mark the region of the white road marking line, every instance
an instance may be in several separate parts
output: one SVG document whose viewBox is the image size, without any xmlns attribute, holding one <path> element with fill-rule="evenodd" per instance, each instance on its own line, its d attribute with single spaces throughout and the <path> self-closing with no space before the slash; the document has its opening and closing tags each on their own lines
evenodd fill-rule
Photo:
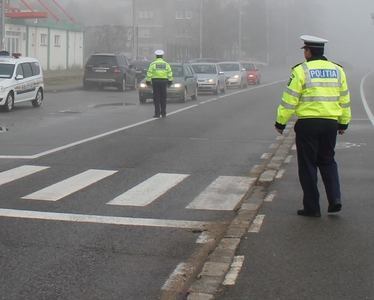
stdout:
<svg viewBox="0 0 374 300">
<path fill-rule="evenodd" d="M 161 290 L 172 290 L 176 283 L 177 283 L 185 278 L 186 274 L 189 274 L 193 268 L 192 264 L 190 264 L 182 262 L 183 263 L 179 263 L 173 272 L 169 277 L 162 287 Z"/>
<path fill-rule="evenodd" d="M 285 169 L 282 169 L 278 170 L 278 171 L 275 177 L 277 179 L 281 179 L 283 176 L 286 170 Z"/>
<path fill-rule="evenodd" d="M 291 155 L 287 156 L 287 157 L 284 162 L 284 163 L 288 164 L 291 163 L 292 157 L 294 156 Z"/>
<path fill-rule="evenodd" d="M 266 215 L 259 215 L 261 214 L 257 215 L 250 227 L 248 231 L 250 233 L 258 233 L 260 230 L 264 220 L 265 216 Z"/>
<path fill-rule="evenodd" d="M 154 118 L 149 119 L 126 126 L 116 129 L 97 135 L 71 143 L 55 148 L 33 155 L 0 155 L 0 159 L 35 159 L 63 150 L 104 137 L 132 128 L 151 122 L 156 121 L 160 119 Z M 279 81 L 275 81 L 267 84 L 262 84 L 262 85 L 245 90 L 239 91 L 235 93 L 230 93 L 211 100 L 210 101 L 222 99 L 238 93 L 243 93 L 249 91 L 274 85 L 284 82 L 284 79 Z M 203 101 L 198 104 L 191 105 L 171 112 L 167 114 L 168 116 L 194 108 L 202 104 L 208 103 L 207 101 Z"/>
<path fill-rule="evenodd" d="M 50 167 L 42 166 L 24 165 L 19 167 L 5 171 L 1 172 L 0 175 L 0 186 L 18 179 L 22 178 L 49 168 Z"/>
<path fill-rule="evenodd" d="M 245 256 L 235 256 L 231 265 L 229 272 L 227 273 L 223 282 L 223 285 L 227 286 L 234 285 L 235 285 L 237 279 L 242 268 L 244 261 Z"/>
<path fill-rule="evenodd" d="M 372 111 L 371 111 L 367 102 L 366 97 L 364 91 L 364 84 L 368 76 L 372 74 L 370 73 L 369 73 L 365 75 L 361 81 L 360 85 L 360 89 L 361 99 L 365 110 L 372 125 L 374 126 L 374 117 Z"/>
<path fill-rule="evenodd" d="M 164 194 L 169 190 L 181 182 L 190 175 L 183 174 L 158 173 L 132 188 L 126 192 L 120 195 L 107 203 L 107 204 L 111 205 L 134 206 L 145 206 L 151 203 L 158 198 Z"/>
<path fill-rule="evenodd" d="M 256 179 L 249 177 L 227 176 L 220 176 L 214 181 L 193 200 L 186 208 L 191 209 L 216 210 L 233 210 L 241 200 L 250 188 L 254 183 Z"/>
<path fill-rule="evenodd" d="M 91 169 L 84 172 L 66 179 L 43 189 L 23 197 L 21 198 L 24 199 L 37 200 L 56 201 L 90 185 L 111 175 L 118 171 L 100 170 Z"/>
<path fill-rule="evenodd" d="M 274 199 L 276 195 L 276 191 L 271 191 L 273 192 L 268 193 L 264 199 L 264 202 L 272 202 Z"/>
<path fill-rule="evenodd" d="M 210 232 L 204 231 L 203 231 L 199 236 L 196 241 L 197 244 L 205 244 L 213 240 L 213 239 L 209 233 Z"/>
<path fill-rule="evenodd" d="M 133 226 L 159 227 L 203 230 L 207 226 L 213 223 L 210 222 L 191 221 L 177 220 L 157 219 L 141 218 L 118 217 L 112 216 L 89 215 L 66 213 L 58 213 L 37 211 L 33 211 L 9 209 L 0 209 L 0 217 L 43 220 L 52 221 L 74 222 L 81 223 L 89 223 L 113 225 Z"/>
<path fill-rule="evenodd" d="M 263 153 L 261 157 L 261 159 L 262 159 L 266 160 L 271 158 L 272 154 L 273 153 Z"/>
</svg>

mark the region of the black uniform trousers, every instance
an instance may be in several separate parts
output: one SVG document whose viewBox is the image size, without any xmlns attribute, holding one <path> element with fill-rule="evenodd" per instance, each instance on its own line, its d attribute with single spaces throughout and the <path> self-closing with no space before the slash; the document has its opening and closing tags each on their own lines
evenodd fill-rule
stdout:
<svg viewBox="0 0 374 300">
<path fill-rule="evenodd" d="M 325 189 L 329 205 L 340 203 L 341 199 L 340 188 L 337 164 L 334 158 L 338 125 L 337 121 L 328 119 L 320 119 L 315 118 L 311 119 L 298 119 L 295 126 L 298 166 L 298 171 L 300 183 L 303 191 L 303 200 L 304 210 L 311 213 L 320 212 L 319 197 L 319 193 L 317 185 L 318 176 L 317 169 L 319 169 Z"/>
<path fill-rule="evenodd" d="M 153 95 L 154 104 L 155 110 L 155 116 L 160 116 L 160 114 L 164 116 L 166 115 L 166 108 L 167 90 L 168 80 L 166 79 L 152 79 Z"/>
</svg>

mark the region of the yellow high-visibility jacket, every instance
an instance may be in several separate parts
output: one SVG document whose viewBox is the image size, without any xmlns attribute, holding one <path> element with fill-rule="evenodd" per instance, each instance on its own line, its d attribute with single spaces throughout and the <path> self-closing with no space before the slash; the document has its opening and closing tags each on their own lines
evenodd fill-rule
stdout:
<svg viewBox="0 0 374 300">
<path fill-rule="evenodd" d="M 148 69 L 147 74 L 146 81 L 150 81 L 153 79 L 166 79 L 170 81 L 173 81 L 173 76 L 172 71 L 170 66 L 166 61 L 161 58 L 156 58 L 150 65 Z"/>
<path fill-rule="evenodd" d="M 351 119 L 350 96 L 345 73 L 342 67 L 336 64 L 326 60 L 319 59 L 305 62 L 296 66 L 293 68 L 290 80 L 283 94 L 281 103 L 278 107 L 276 121 L 278 124 L 285 125 L 294 113 L 299 118 L 321 118 L 337 120 L 340 125 L 348 125 Z"/>
</svg>

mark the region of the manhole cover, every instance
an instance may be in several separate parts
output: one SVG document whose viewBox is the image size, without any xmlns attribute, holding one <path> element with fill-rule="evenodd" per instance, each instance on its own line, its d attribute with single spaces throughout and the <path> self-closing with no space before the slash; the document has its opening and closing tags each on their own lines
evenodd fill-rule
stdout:
<svg viewBox="0 0 374 300">
<path fill-rule="evenodd" d="M 109 103 L 97 104 L 92 107 L 95 108 L 106 107 L 115 106 L 122 106 L 126 105 L 126 104 L 122 102 L 118 102 L 116 103 Z"/>
</svg>

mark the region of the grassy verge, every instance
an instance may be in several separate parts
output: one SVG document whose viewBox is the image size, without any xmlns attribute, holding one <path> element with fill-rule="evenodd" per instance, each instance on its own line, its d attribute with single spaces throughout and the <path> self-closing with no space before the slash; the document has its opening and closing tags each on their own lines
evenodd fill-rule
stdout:
<svg viewBox="0 0 374 300">
<path fill-rule="evenodd" d="M 72 70 L 44 71 L 44 80 L 45 86 L 63 86 L 80 85 L 82 84 L 83 70 L 81 69 L 76 69 Z"/>
</svg>

